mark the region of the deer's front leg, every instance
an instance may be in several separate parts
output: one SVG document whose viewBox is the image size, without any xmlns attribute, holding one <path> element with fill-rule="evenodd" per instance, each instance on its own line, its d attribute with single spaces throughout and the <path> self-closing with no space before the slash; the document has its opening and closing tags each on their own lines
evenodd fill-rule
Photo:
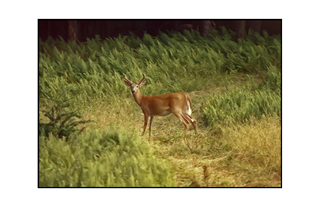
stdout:
<svg viewBox="0 0 320 207">
<path fill-rule="evenodd" d="M 151 130 L 154 116 L 150 116 L 150 120 L 149 131 L 149 137 L 151 137 Z"/>
<path fill-rule="evenodd" d="M 145 113 L 144 116 L 144 126 L 142 136 L 144 135 L 146 128 L 148 123 L 149 115 Z"/>
</svg>

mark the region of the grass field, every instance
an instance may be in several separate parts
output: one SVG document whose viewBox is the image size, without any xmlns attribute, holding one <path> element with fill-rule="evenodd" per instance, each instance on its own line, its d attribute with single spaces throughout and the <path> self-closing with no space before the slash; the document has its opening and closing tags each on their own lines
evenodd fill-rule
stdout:
<svg viewBox="0 0 320 207">
<path fill-rule="evenodd" d="M 261 35 L 252 32 L 242 41 L 234 41 L 235 36 L 233 32 L 223 29 L 221 34 L 214 30 L 204 37 L 195 32 L 161 34 L 155 38 L 145 34 L 143 39 L 131 36 L 102 40 L 97 37 L 84 43 L 65 42 L 61 40 L 40 41 L 39 68 L 39 120 L 42 125 L 39 130 L 39 187 L 219 187 L 281 187 L 281 38 L 277 36 L 270 36 L 265 32 Z M 152 130 L 152 136 L 140 136 L 144 120 L 142 111 L 135 102 L 129 89 L 124 83 L 123 74 L 133 81 L 141 79 L 142 73 L 146 74 L 146 85 L 139 89 L 143 95 L 155 95 L 174 92 L 184 92 L 190 96 L 193 104 L 193 116 L 198 122 L 199 133 L 195 136 L 192 126 L 185 135 L 183 125 L 175 116 L 155 117 Z M 76 122 L 82 120 L 93 120 L 93 122 Z"/>
</svg>

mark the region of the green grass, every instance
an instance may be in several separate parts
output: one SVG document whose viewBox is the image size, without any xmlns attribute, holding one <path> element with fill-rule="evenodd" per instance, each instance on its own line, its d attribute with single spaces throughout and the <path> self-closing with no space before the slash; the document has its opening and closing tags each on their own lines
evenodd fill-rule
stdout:
<svg viewBox="0 0 320 207">
<path fill-rule="evenodd" d="M 200 78 L 207 77 L 219 73 L 253 72 L 266 71 L 268 66 L 272 64 L 279 68 L 281 64 L 279 57 L 281 49 L 280 37 L 260 36 L 252 33 L 253 38 L 238 42 L 232 41 L 229 33 L 225 31 L 223 36 L 211 34 L 203 37 L 194 31 L 186 31 L 185 34 L 174 33 L 169 36 L 163 32 L 156 38 L 146 34 L 142 40 L 136 37 L 121 37 L 114 39 L 107 39 L 101 42 L 99 37 L 77 45 L 73 42 L 67 43 L 62 40 L 56 41 L 49 39 L 45 42 L 40 41 L 39 70 L 39 86 L 41 92 L 54 93 L 59 90 L 70 89 L 70 93 L 81 101 L 90 101 L 91 97 L 106 98 L 117 96 L 122 98 L 126 93 L 126 89 L 122 82 L 122 75 L 126 74 L 133 79 L 140 79 L 142 73 L 147 74 L 148 82 L 152 84 L 151 88 L 146 86 L 147 92 L 158 94 L 180 91 L 185 92 L 202 89 L 195 83 Z M 259 42 L 254 39 L 259 36 Z"/>
<path fill-rule="evenodd" d="M 79 124 L 77 131 L 83 132 L 73 134 L 67 141 L 51 134 L 48 140 L 40 134 L 39 141 L 39 186 L 44 187 L 112 187 L 141 187 L 154 186 L 202 187 L 213 186 L 226 187 L 249 186 L 281 186 L 281 40 L 280 36 L 270 36 L 264 32 L 262 36 L 252 32 L 243 40 L 239 42 L 233 41 L 235 33 L 225 30 L 220 34 L 216 31 L 203 37 L 196 31 L 187 31 L 183 34 L 177 33 L 161 34 L 155 38 L 146 34 L 142 39 L 132 36 L 128 36 L 102 40 L 98 37 L 78 44 L 49 38 L 46 42 L 40 41 L 39 68 L 39 119 L 44 123 L 51 122 L 42 111 L 48 111 L 53 104 L 51 97 L 58 97 L 61 93 L 66 100 L 70 111 L 76 111 L 83 120 L 92 120 L 96 122 Z M 133 81 L 141 80 L 142 72 L 146 74 L 146 85 L 140 88 L 143 95 L 155 95 L 173 92 L 184 92 L 190 95 L 193 105 L 193 117 L 198 120 L 199 135 L 193 135 L 192 129 L 185 136 L 183 124 L 174 116 L 155 117 L 151 138 L 139 136 L 143 125 L 143 115 L 140 108 L 135 102 L 123 79 L 123 74 Z"/>
<path fill-rule="evenodd" d="M 117 130 L 111 129 L 107 129 L 102 132 L 96 130 L 92 130 L 80 135 L 77 139 L 67 142 L 61 139 L 56 139 L 52 135 L 48 141 L 42 136 L 39 137 L 40 152 L 39 155 L 39 187 L 172 187 L 176 185 L 174 177 L 169 165 L 167 162 L 156 157 L 148 143 L 139 139 L 135 133 L 124 133 L 123 129 L 120 134 Z"/>
<path fill-rule="evenodd" d="M 268 70 L 264 81 L 258 85 L 258 84 L 249 83 L 243 87 L 232 90 L 228 89 L 229 82 L 225 84 L 227 91 L 223 95 L 219 94 L 215 94 L 210 97 L 204 109 L 205 123 L 208 125 L 218 127 L 225 124 L 230 125 L 247 122 L 253 117 L 260 119 L 264 116 L 281 116 L 281 73 L 277 70 L 275 66 L 269 66 Z"/>
</svg>

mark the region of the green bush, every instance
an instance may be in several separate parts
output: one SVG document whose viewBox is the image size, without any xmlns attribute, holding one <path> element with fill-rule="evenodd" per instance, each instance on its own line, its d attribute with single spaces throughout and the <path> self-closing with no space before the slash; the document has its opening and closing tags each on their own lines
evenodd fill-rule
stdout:
<svg viewBox="0 0 320 207">
<path fill-rule="evenodd" d="M 280 95 L 281 95 L 281 73 L 279 69 L 278 71 L 278 68 L 272 65 L 271 64 L 268 68 L 268 71 L 266 76 L 266 80 L 262 83 L 262 87 L 265 87 L 276 92 Z"/>
<path fill-rule="evenodd" d="M 39 69 L 39 89 L 53 94 L 65 87 L 70 88 L 70 96 L 74 97 L 81 102 L 91 101 L 92 97 L 108 99 L 112 97 L 123 97 L 127 92 L 123 82 L 123 73 L 135 80 L 141 79 L 141 74 L 145 73 L 152 83 L 161 83 L 162 87 L 152 89 L 155 94 L 174 92 L 184 92 L 200 89 L 197 87 L 193 88 L 187 87 L 180 80 L 190 80 L 190 77 L 196 78 L 207 77 L 217 73 L 252 72 L 266 71 L 269 64 L 281 67 L 281 40 L 279 36 L 268 36 L 265 32 L 263 36 L 255 33 L 250 34 L 245 40 L 238 42 L 232 41 L 234 34 L 225 30 L 221 36 L 214 30 L 209 35 L 201 36 L 197 31 L 186 31 L 182 33 L 161 33 L 155 37 L 145 34 L 142 40 L 134 36 L 128 36 L 102 40 L 98 36 L 94 39 L 89 39 L 85 42 L 77 43 L 71 42 L 67 43 L 62 39 L 55 41 L 51 38 L 44 42 L 40 40 Z M 149 90 L 147 85 L 144 89 Z"/>
<path fill-rule="evenodd" d="M 76 109 L 70 109 L 70 102 L 66 96 L 64 92 L 60 92 L 60 93 L 53 96 L 49 94 L 44 94 L 42 91 L 42 99 L 47 99 L 47 103 L 48 105 L 46 110 L 42 110 L 42 112 L 49 122 L 44 122 L 41 120 L 39 120 L 39 134 L 43 135 L 48 138 L 50 133 L 54 136 L 59 138 L 66 137 L 67 141 L 71 134 L 80 133 L 85 127 L 78 129 L 77 126 L 79 125 L 94 121 L 92 120 L 80 120 L 82 117 Z"/>
<path fill-rule="evenodd" d="M 140 140 L 136 134 L 130 133 L 119 132 L 113 129 L 101 131 L 95 130 L 89 130 L 79 135 L 77 139 L 72 141 L 66 142 L 61 139 L 50 139 L 46 140 L 44 136 L 40 136 L 39 141 L 39 187 L 175 187 L 176 183 L 168 163 L 156 157 L 151 148 L 146 141 Z"/>
<path fill-rule="evenodd" d="M 260 119 L 263 115 L 267 116 L 272 115 L 276 115 L 280 116 L 281 110 L 281 97 L 274 92 L 269 90 L 263 91 L 257 91 L 235 90 L 237 91 L 228 92 L 223 95 L 213 95 L 209 100 L 206 107 L 204 109 L 205 118 L 207 125 L 213 126 L 218 123 L 227 123 L 243 122 L 248 121 L 250 117 L 254 116 Z"/>
<path fill-rule="evenodd" d="M 244 88 L 238 89 L 231 91 L 227 91 L 224 95 L 215 94 L 210 97 L 206 106 L 204 109 L 205 121 L 207 125 L 214 126 L 217 124 L 234 124 L 237 122 L 243 122 L 248 121 L 251 117 L 255 117 L 260 119 L 264 116 L 272 116 L 274 115 L 281 116 L 281 74 L 275 66 L 269 66 L 266 80 L 262 84 L 258 85 L 253 83 L 247 84 Z"/>
</svg>

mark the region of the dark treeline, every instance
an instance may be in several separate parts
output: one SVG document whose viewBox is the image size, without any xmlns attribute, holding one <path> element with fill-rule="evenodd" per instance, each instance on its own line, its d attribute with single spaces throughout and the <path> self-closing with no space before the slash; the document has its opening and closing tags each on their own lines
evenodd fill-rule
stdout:
<svg viewBox="0 0 320 207">
<path fill-rule="evenodd" d="M 265 30 L 271 35 L 281 35 L 282 20 L 38 20 L 39 37 L 43 40 L 47 40 L 49 36 L 56 39 L 60 36 L 65 40 L 71 39 L 80 41 L 84 41 L 88 38 L 93 38 L 97 35 L 99 35 L 101 39 L 112 37 L 117 37 L 120 35 L 128 35 L 133 34 L 141 38 L 145 32 L 153 36 L 157 35 L 159 31 L 163 32 L 172 31 L 179 31 L 181 32 L 185 29 L 194 29 L 202 33 L 208 33 L 211 27 L 219 31 L 223 26 L 230 30 L 237 32 L 238 38 L 243 38 L 250 28 L 251 29 L 260 33 Z"/>
</svg>

